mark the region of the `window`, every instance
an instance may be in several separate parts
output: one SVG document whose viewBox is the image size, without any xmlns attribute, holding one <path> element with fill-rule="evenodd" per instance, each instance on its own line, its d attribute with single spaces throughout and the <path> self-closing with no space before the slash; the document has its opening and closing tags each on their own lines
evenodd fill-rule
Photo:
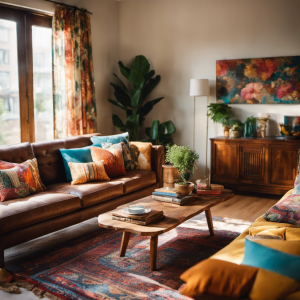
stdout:
<svg viewBox="0 0 300 300">
<path fill-rule="evenodd" d="M 9 89 L 10 85 L 10 74 L 11 73 L 7 72 L 0 71 L 0 88 L 2 91 L 5 90 Z"/>
<path fill-rule="evenodd" d="M 8 34 L 8 28 L 0 25 L 0 42 L 1 42 L 7 43 L 8 41 L 9 32 Z"/>
<path fill-rule="evenodd" d="M 8 65 L 9 63 L 9 50 L 4 49 L 0 49 L 0 64 L 4 65 Z"/>
<path fill-rule="evenodd" d="M 48 16 L 12 8 L 1 6 L 0 9 L 0 126 L 2 130 L 0 132 L 0 145 L 7 144 L 13 144 L 21 142 L 29 142 L 49 140 L 54 138 L 53 125 L 52 72 L 52 17 Z"/>
</svg>

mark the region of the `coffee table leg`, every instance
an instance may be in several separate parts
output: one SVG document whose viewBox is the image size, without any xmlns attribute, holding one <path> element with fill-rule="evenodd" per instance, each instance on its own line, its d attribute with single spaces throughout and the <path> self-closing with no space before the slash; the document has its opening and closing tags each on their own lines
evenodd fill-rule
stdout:
<svg viewBox="0 0 300 300">
<path fill-rule="evenodd" d="M 213 223 L 210 209 L 208 210 L 205 211 L 205 212 L 208 225 L 208 226 L 210 233 L 211 236 L 215 236 L 214 235 Z"/>
<path fill-rule="evenodd" d="M 121 245 L 120 250 L 120 257 L 124 257 L 126 252 L 127 247 L 129 240 L 130 236 L 130 232 L 126 232 L 124 231 L 123 233 Z"/>
<path fill-rule="evenodd" d="M 151 271 L 155 271 L 156 269 L 157 252 L 158 240 L 158 236 L 151 236 L 150 239 L 150 267 Z"/>
</svg>

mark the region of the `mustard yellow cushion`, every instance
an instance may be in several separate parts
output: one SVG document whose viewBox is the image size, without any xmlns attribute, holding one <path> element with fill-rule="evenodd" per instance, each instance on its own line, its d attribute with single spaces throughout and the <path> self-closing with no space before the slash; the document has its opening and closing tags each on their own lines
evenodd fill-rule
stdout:
<svg viewBox="0 0 300 300">
<path fill-rule="evenodd" d="M 300 291 L 296 291 L 298 292 L 295 292 L 284 297 L 284 300 L 299 300 L 300 298 Z"/>
<path fill-rule="evenodd" d="M 271 228 L 267 226 L 259 226 L 257 227 L 253 227 L 249 228 L 249 234 L 253 236 L 260 235 L 266 235 L 279 236 L 283 238 L 281 239 L 285 239 L 285 235 L 286 229 L 285 227 L 281 228 Z"/>
<path fill-rule="evenodd" d="M 105 171 L 104 163 L 103 160 L 101 161 L 90 163 L 77 163 L 69 162 L 68 164 L 70 168 L 72 179 L 71 185 L 72 184 L 73 185 L 85 183 L 91 181 L 106 181 L 110 180 Z"/>
<path fill-rule="evenodd" d="M 189 269 L 181 275 L 181 279 L 186 282 L 186 285 L 181 292 L 184 295 L 193 297 L 205 294 L 235 298 L 243 297 L 247 295 L 251 289 L 257 273 L 258 268 L 248 266 L 244 265 L 240 265 L 224 261 L 213 259 L 206 259 Z"/>
<path fill-rule="evenodd" d="M 257 273 L 256 278 L 253 285 L 248 297 L 252 300 L 268 300 L 273 299 L 271 300 L 283 299 L 283 297 L 296 291 L 300 288 L 300 284 L 293 279 L 283 276 L 277 273 L 262 269 L 259 269 Z"/>
<path fill-rule="evenodd" d="M 300 241 L 300 228 L 286 228 L 286 240 Z"/>
</svg>

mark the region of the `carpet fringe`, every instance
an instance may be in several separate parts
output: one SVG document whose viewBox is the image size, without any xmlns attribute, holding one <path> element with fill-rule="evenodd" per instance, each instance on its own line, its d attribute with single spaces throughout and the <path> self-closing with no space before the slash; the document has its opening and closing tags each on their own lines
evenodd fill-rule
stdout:
<svg viewBox="0 0 300 300">
<path fill-rule="evenodd" d="M 25 279 L 23 280 L 19 278 L 12 278 L 14 279 L 9 281 L 11 282 L 0 282 L 0 290 L 2 290 L 8 293 L 15 294 L 21 294 L 21 292 L 20 288 L 23 288 L 27 290 L 27 291 L 31 291 L 34 295 L 41 299 L 42 298 L 46 298 L 50 300 L 62 300 L 64 299 L 59 297 L 55 295 L 54 295 L 47 291 L 41 288 L 36 286 L 32 283 L 29 282 Z"/>
</svg>

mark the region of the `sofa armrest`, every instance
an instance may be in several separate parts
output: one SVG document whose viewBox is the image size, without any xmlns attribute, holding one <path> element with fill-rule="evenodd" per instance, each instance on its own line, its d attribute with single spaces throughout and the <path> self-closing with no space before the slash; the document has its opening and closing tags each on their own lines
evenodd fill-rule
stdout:
<svg viewBox="0 0 300 300">
<path fill-rule="evenodd" d="M 162 187 L 163 185 L 163 175 L 162 166 L 165 162 L 165 147 L 160 145 L 158 146 L 152 146 L 151 157 L 151 168 L 156 174 L 158 184 L 159 182 L 159 187 Z"/>
</svg>

